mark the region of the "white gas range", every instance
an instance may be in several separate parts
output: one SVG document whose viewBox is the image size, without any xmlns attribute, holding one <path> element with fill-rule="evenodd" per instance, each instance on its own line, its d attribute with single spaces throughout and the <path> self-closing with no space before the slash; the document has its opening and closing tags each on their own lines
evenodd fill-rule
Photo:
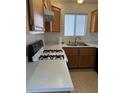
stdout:
<svg viewBox="0 0 124 93">
<path fill-rule="evenodd" d="M 45 62 L 43 61 L 50 61 L 48 62 L 52 61 L 50 62 L 56 61 L 60 62 L 63 61 L 68 62 L 67 58 L 63 49 L 40 49 L 33 57 L 33 61 L 38 61 L 43 62 L 41 61 Z"/>
<path fill-rule="evenodd" d="M 60 62 L 65 61 L 63 62 L 68 62 L 68 60 L 64 51 L 62 48 L 63 47 L 57 47 L 60 45 L 56 46 L 54 44 L 54 47 L 50 46 L 52 47 L 47 47 L 46 45 L 46 48 L 43 44 L 43 41 L 39 41 L 36 43 L 34 43 L 30 45 L 31 49 L 28 50 L 33 52 L 30 52 L 31 57 L 30 55 L 29 60 L 31 62 L 39 61 L 42 62 L 52 62 L 56 61 Z M 35 51 L 36 50 L 38 51 Z"/>
</svg>

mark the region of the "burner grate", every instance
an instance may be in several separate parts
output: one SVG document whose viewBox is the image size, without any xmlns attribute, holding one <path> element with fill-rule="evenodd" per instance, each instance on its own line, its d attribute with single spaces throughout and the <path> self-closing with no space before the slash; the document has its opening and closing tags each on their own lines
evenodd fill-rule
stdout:
<svg viewBox="0 0 124 93">
<path fill-rule="evenodd" d="M 58 49 L 54 50 L 48 49 L 50 50 L 44 50 L 43 53 L 62 53 L 64 51 L 60 50 L 56 50 Z"/>
<path fill-rule="evenodd" d="M 55 54 L 57 55 L 41 55 L 39 58 L 39 60 L 64 60 L 64 55 L 59 55 Z"/>
</svg>

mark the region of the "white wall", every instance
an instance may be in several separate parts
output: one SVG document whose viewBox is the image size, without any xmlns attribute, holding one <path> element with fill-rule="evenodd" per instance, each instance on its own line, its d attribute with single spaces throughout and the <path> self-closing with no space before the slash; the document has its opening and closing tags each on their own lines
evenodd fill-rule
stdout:
<svg viewBox="0 0 124 93">
<path fill-rule="evenodd" d="M 51 44 L 58 44 L 62 41 L 60 40 L 62 36 L 61 37 L 61 33 L 49 32 L 45 32 L 44 37 L 45 43 L 46 45 Z"/>
<path fill-rule="evenodd" d="M 98 9 L 98 4 L 96 3 L 84 3 L 80 5 L 76 3 L 72 2 L 68 2 L 64 3 L 66 2 L 61 2 L 58 0 L 55 2 L 54 0 L 54 2 L 51 0 L 53 5 L 57 6 L 57 7 L 61 8 L 61 28 L 60 32 L 61 30 L 60 36 L 62 36 L 64 42 L 68 42 L 69 40 L 72 41 L 75 39 L 72 37 L 65 37 L 63 36 L 64 30 L 64 14 L 67 13 L 81 13 L 88 14 L 88 23 L 86 36 L 81 37 L 81 41 L 88 42 L 97 42 L 98 40 L 98 33 L 93 33 L 89 32 L 90 28 L 90 24 L 91 12 L 92 11 L 96 9 Z M 51 37 L 54 38 L 54 35 L 55 35 L 57 34 L 53 33 Z M 55 38 L 56 37 L 57 37 L 56 35 Z"/>
<path fill-rule="evenodd" d="M 26 34 L 26 45 L 27 45 L 34 42 L 38 40 L 44 40 L 44 34 L 34 34 L 36 35 L 32 34 L 34 35 L 27 33 Z"/>
</svg>

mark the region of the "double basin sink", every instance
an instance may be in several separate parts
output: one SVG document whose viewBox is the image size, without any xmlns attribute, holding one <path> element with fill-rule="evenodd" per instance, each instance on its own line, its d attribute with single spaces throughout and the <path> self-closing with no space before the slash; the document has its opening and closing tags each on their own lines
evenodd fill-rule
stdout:
<svg viewBox="0 0 124 93">
<path fill-rule="evenodd" d="M 88 46 L 86 43 L 82 42 L 75 42 L 77 43 L 73 42 L 70 42 L 65 45 L 70 46 Z"/>
</svg>

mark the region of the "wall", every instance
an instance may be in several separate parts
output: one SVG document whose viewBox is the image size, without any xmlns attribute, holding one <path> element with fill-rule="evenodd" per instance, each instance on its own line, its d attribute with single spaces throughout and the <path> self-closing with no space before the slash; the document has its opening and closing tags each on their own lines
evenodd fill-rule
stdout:
<svg viewBox="0 0 124 93">
<path fill-rule="evenodd" d="M 45 43 L 46 45 L 53 44 L 60 44 L 62 42 L 61 38 L 62 40 L 61 35 L 61 33 L 51 32 L 45 32 L 44 37 Z"/>
<path fill-rule="evenodd" d="M 33 34 L 33 35 L 28 33 L 27 31 L 26 36 L 26 45 L 27 45 L 34 42 L 38 40 L 42 40 L 40 39 L 44 40 L 44 34 Z"/>
<path fill-rule="evenodd" d="M 97 43 L 98 39 L 98 33 L 93 33 L 89 32 L 90 28 L 89 30 L 90 26 L 91 11 L 92 11 L 96 9 L 98 9 L 98 4 L 96 3 L 84 3 L 80 5 L 74 2 L 61 2 L 58 0 L 56 2 L 53 0 L 51 0 L 53 5 L 57 6 L 57 7 L 61 8 L 61 22 L 60 31 L 61 29 L 60 37 L 61 35 L 64 42 L 68 42 L 69 40 L 72 41 L 74 40 L 74 37 L 65 37 L 63 36 L 64 30 L 64 14 L 67 13 L 81 13 L 88 14 L 88 24 L 87 29 L 86 36 L 81 37 L 81 40 L 79 41 L 89 42 L 93 42 Z M 54 32 L 52 35 L 52 38 L 54 38 L 55 34 Z"/>
</svg>

